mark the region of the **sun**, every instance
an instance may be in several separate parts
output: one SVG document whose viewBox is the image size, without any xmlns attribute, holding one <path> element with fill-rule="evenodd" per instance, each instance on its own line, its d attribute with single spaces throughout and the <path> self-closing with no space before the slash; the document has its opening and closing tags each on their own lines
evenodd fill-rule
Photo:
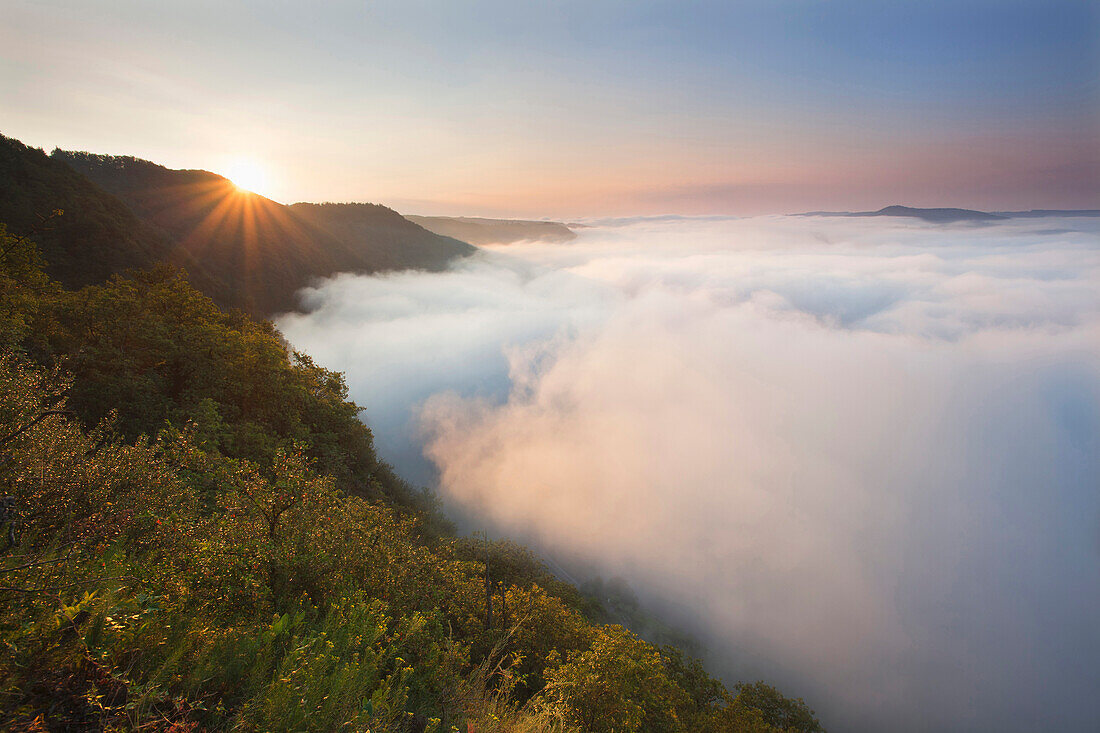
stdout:
<svg viewBox="0 0 1100 733">
<path fill-rule="evenodd" d="M 225 176 L 241 190 L 256 193 L 262 193 L 267 187 L 268 179 L 265 169 L 253 159 L 240 157 L 229 162 L 225 169 Z"/>
</svg>

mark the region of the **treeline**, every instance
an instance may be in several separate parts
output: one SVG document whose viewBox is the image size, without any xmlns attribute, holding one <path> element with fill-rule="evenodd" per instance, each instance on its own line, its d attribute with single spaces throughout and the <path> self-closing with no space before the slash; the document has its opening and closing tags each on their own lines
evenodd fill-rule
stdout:
<svg viewBox="0 0 1100 733">
<path fill-rule="evenodd" d="M 531 553 L 512 543 L 455 538 L 429 495 L 404 483 L 378 457 L 341 376 L 290 350 L 271 324 L 219 308 L 189 285 L 183 273 L 165 266 L 117 275 L 104 284 L 69 290 L 47 276 L 33 239 L 0 231 L 0 581 L 0 731 L 316 731 L 820 731 L 811 710 L 761 682 L 728 690 L 675 648 L 652 646 L 620 626 L 598 624 L 598 612 L 576 589 L 555 578 Z"/>
</svg>

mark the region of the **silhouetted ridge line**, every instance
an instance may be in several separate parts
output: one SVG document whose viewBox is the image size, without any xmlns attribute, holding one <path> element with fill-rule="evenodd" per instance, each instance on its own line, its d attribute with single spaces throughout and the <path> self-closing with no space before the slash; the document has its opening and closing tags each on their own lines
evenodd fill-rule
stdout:
<svg viewBox="0 0 1100 733">
<path fill-rule="evenodd" d="M 876 217 L 880 216 L 916 218 L 932 223 L 989 222 L 1017 218 L 1100 216 L 1100 209 L 1080 209 L 1070 210 L 1036 209 L 1024 211 L 1010 211 L 988 212 L 958 208 L 918 208 L 899 205 L 891 205 L 876 211 L 852 212 L 824 211 L 816 211 L 794 214 L 794 216 L 859 217 Z"/>
<path fill-rule="evenodd" d="M 917 208 L 898 205 L 891 205 L 876 211 L 852 212 L 817 211 L 799 214 L 795 216 L 861 217 L 877 217 L 881 216 L 914 218 L 933 223 L 978 222 L 985 222 L 1005 219 L 1005 216 L 974 210 L 955 208 Z"/>
<path fill-rule="evenodd" d="M 49 231 L 37 237 L 51 274 L 70 288 L 103 282 L 115 273 L 164 261 L 186 269 L 193 284 L 223 307 L 238 307 L 261 317 L 296 308 L 296 292 L 313 281 L 342 272 L 368 273 L 404 269 L 442 270 L 455 258 L 473 253 L 475 248 L 464 242 L 430 232 L 382 205 L 358 204 L 284 206 L 263 196 L 241 190 L 224 176 L 201 170 L 174 170 L 140 158 L 55 150 L 48 156 L 13 139 L 0 137 L 0 216 L 16 234 L 28 232 L 41 215 L 62 208 L 65 213 Z"/>
</svg>

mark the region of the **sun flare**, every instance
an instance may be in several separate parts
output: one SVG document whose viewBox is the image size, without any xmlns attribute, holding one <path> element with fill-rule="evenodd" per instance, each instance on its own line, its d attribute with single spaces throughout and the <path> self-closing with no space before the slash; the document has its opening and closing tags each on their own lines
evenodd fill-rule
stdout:
<svg viewBox="0 0 1100 733">
<path fill-rule="evenodd" d="M 263 194 L 268 183 L 268 177 L 264 168 L 253 159 L 245 158 L 236 158 L 227 165 L 225 174 L 235 186 L 244 191 Z"/>
</svg>

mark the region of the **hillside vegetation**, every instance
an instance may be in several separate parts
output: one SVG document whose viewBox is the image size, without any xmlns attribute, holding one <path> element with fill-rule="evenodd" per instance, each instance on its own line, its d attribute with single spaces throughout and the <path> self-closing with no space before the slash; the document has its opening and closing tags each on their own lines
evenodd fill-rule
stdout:
<svg viewBox="0 0 1100 733">
<path fill-rule="evenodd" d="M 172 262 L 186 268 L 195 260 L 215 279 L 206 285 L 220 305 L 241 307 L 254 314 L 266 315 L 295 309 L 294 293 L 314 280 L 341 272 L 373 272 L 392 269 L 443 269 L 452 258 L 471 254 L 475 248 L 463 242 L 431 233 L 383 206 L 360 204 L 343 207 L 311 205 L 285 206 L 262 196 L 242 190 L 222 176 L 202 170 L 174 170 L 137 158 L 55 150 L 50 159 L 60 160 L 104 190 L 120 198 L 139 218 L 166 233 L 174 245 Z M 351 227 L 347 225 L 348 216 L 325 216 L 337 209 L 350 208 L 359 214 Z"/>
<path fill-rule="evenodd" d="M 69 288 L 106 281 L 112 274 L 128 268 L 147 268 L 160 261 L 174 260 L 199 280 L 209 280 L 210 276 L 201 264 L 176 254 L 171 240 L 166 234 L 140 219 L 126 204 L 76 172 L 62 160 L 50 158 L 41 150 L 26 146 L 16 140 L 0 136 L 0 218 L 14 234 L 25 234 L 37 228 L 36 241 L 47 261 L 49 274 Z M 49 227 L 41 227 L 42 220 L 58 210 L 66 212 L 66 217 L 52 217 Z"/>
<path fill-rule="evenodd" d="M 380 461 L 341 376 L 290 350 L 270 323 L 222 311 L 178 270 L 162 264 L 73 291 L 47 276 L 34 239 L 0 232 L 0 478 L 5 496 L 0 512 L 0 731 L 754 731 L 821 731 L 810 709 L 761 682 L 728 690 L 675 648 L 652 646 L 620 626 L 601 624 L 598 610 L 576 590 L 552 576 L 534 556 L 515 544 L 454 537 L 429 494 L 412 489 Z"/>
<path fill-rule="evenodd" d="M 114 273 L 164 262 L 186 269 L 194 286 L 224 308 L 240 308 L 259 318 L 295 309 L 297 291 L 315 280 L 341 272 L 371 272 L 406 269 L 442 270 L 453 259 L 476 251 L 470 244 L 429 232 L 387 208 L 371 204 L 286 206 L 240 189 L 224 177 L 206 171 L 174 170 L 137 158 L 55 150 L 51 155 L 0 135 L 0 217 L 14 234 L 24 235 L 57 209 L 67 213 L 37 233 L 49 274 L 69 288 L 105 282 Z"/>
</svg>

